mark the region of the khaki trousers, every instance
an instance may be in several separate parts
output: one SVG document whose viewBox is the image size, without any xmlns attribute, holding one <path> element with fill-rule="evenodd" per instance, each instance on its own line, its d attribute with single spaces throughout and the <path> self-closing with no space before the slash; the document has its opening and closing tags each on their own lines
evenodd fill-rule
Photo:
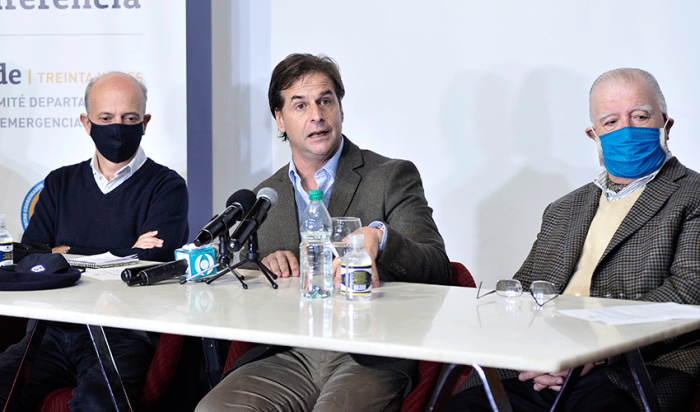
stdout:
<svg viewBox="0 0 700 412">
<path fill-rule="evenodd" d="M 306 349 L 293 348 L 258 361 L 242 366 L 230 374 L 205 396 L 196 408 L 196 412 L 223 411 L 242 411 L 347 412 L 400 411 L 403 399 L 403 393 L 409 379 L 403 374 L 393 371 L 371 368 L 359 365 L 347 353 Z"/>
</svg>

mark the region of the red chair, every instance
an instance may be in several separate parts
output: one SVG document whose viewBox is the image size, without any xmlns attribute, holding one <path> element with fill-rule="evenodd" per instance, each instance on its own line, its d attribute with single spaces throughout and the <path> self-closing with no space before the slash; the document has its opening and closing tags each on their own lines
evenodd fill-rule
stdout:
<svg viewBox="0 0 700 412">
<path fill-rule="evenodd" d="M 255 345 L 249 342 L 239 341 L 232 341 L 230 345 L 228 353 L 223 370 L 221 371 L 225 372 L 229 370 L 233 365 L 237 359 L 245 353 Z"/>
<path fill-rule="evenodd" d="M 689 412 L 700 412 L 700 386 L 699 386 L 692 400 L 691 405 L 689 409 Z"/>
<path fill-rule="evenodd" d="M 405 399 L 400 410 L 402 412 L 421 412 L 425 411 L 438 379 L 442 367 L 442 363 L 427 361 L 419 361 L 418 370 L 419 368 L 419 375 L 418 382 Z"/>
<path fill-rule="evenodd" d="M 182 335 L 162 334 L 161 335 L 148 371 L 140 397 L 135 400 L 130 400 L 132 409 L 136 411 L 145 411 L 151 407 L 161 398 L 168 388 L 178 369 L 185 339 Z M 68 402 L 72 397 L 72 388 L 61 388 L 49 393 L 40 405 L 38 410 L 42 412 L 70 412 Z"/>
<path fill-rule="evenodd" d="M 420 361 L 418 366 L 419 372 L 419 378 L 417 383 L 413 389 L 405 399 L 402 405 L 401 412 L 424 412 L 429 403 L 433 393 L 443 365 L 442 363 L 427 361 Z M 467 268 L 462 264 L 458 262 L 451 262 L 452 272 L 452 286 L 476 287 L 475 281 Z M 253 345 L 249 343 L 238 341 L 233 341 L 229 349 L 223 371 L 229 370 L 236 360 L 248 350 Z M 450 381 L 449 388 L 452 389 L 455 383 Z M 459 387 L 458 384 L 455 389 Z"/>
<path fill-rule="evenodd" d="M 452 272 L 452 286 L 471 287 L 476 289 L 476 284 L 474 279 L 470 272 L 462 263 L 456 262 L 451 262 Z"/>
<path fill-rule="evenodd" d="M 446 365 L 437 362 L 425 361 L 419 361 L 419 377 L 418 384 L 405 399 L 400 412 L 424 412 L 428 407 L 443 369 Z M 451 262 L 452 272 L 452 286 L 469 287 L 476 288 L 476 284 L 470 272 L 462 263 L 456 262 Z M 467 367 L 468 371 L 462 380 L 461 373 L 458 377 L 450 375 L 450 379 L 444 384 L 442 394 L 450 390 L 450 394 L 461 385 L 472 367 Z M 441 410 L 449 399 L 448 395 L 442 395 L 436 402 L 436 410 Z M 457 378 L 461 379 L 457 385 Z"/>
</svg>

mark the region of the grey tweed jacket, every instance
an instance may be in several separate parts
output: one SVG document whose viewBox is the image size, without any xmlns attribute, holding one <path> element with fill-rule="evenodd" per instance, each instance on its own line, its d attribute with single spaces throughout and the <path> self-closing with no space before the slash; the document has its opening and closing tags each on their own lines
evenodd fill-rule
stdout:
<svg viewBox="0 0 700 412">
<path fill-rule="evenodd" d="M 374 221 L 384 221 L 388 230 L 386 245 L 377 262 L 380 279 L 384 281 L 395 281 L 449 284 L 451 277 L 450 263 L 446 255 L 443 240 L 432 217 L 432 210 L 425 199 L 420 175 L 416 167 L 409 161 L 390 159 L 367 150 L 362 150 L 346 137 L 338 168 L 328 209 L 330 216 L 358 216 L 364 226 Z M 271 187 L 277 191 L 279 198 L 278 204 L 270 210 L 267 219 L 258 232 L 261 257 L 280 249 L 293 251 L 298 259 L 300 239 L 294 189 L 288 177 L 288 164 L 257 186 L 255 192 L 263 187 Z"/>
<path fill-rule="evenodd" d="M 381 281 L 395 281 L 429 283 L 449 285 L 451 278 L 451 265 L 445 251 L 443 240 L 432 217 L 432 211 L 425 198 L 420 175 L 414 164 L 408 161 L 387 158 L 370 151 L 361 149 L 346 137 L 328 207 L 331 216 L 358 216 L 364 226 L 376 220 L 386 222 L 387 236 L 385 247 L 376 260 Z M 266 220 L 258 231 L 260 257 L 264 257 L 277 250 L 288 250 L 294 252 L 298 259 L 300 238 L 294 190 L 288 175 L 288 164 L 257 186 L 255 192 L 264 187 L 271 187 L 277 191 L 279 199 L 277 205 L 270 209 Z M 362 365 L 398 370 L 413 378 L 415 374 L 417 361 L 352 354 L 353 358 Z M 235 363 L 232 370 L 256 359 L 263 358 L 284 348 L 267 345 L 258 345 L 250 350 Z"/>
<path fill-rule="evenodd" d="M 700 175 L 684 166 L 674 157 L 667 162 L 660 173 L 650 182 L 624 219 L 604 252 L 593 273 L 590 295 L 594 297 L 619 296 L 629 299 L 663 302 L 669 301 L 696 305 L 700 304 Z M 547 280 L 556 284 L 561 292 L 566 286 L 579 259 L 587 233 L 598 206 L 601 190 L 592 183 L 576 190 L 549 205 L 544 212 L 541 230 L 526 260 L 514 277 L 520 280 L 527 289 L 533 280 Z M 696 388 L 700 371 L 700 334 L 694 332 L 683 336 L 643 348 L 642 353 L 654 383 L 662 409 L 666 411 L 677 411 L 686 408 Z M 612 382 L 638 398 L 633 380 L 625 361 L 606 367 L 606 372 Z M 512 371 L 507 376 L 516 376 Z"/>
</svg>

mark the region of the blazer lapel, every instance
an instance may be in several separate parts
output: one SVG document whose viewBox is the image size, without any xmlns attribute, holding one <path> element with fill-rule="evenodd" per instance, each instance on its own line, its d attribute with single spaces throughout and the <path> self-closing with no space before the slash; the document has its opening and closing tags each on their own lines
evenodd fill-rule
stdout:
<svg viewBox="0 0 700 412">
<path fill-rule="evenodd" d="M 355 169 L 362 167 L 364 163 L 360 149 L 348 139 L 346 136 L 343 151 L 340 159 L 329 203 L 329 213 L 332 217 L 337 216 L 345 216 L 361 181 L 361 176 Z"/>
<path fill-rule="evenodd" d="M 300 240 L 297 211 L 294 188 L 289 180 L 287 173 L 289 165 L 275 174 L 275 189 L 278 194 L 278 205 L 275 212 L 272 225 L 280 239 L 296 239 L 296 242 L 291 242 L 298 244 Z M 294 222 L 294 224 L 289 224 L 289 222 Z"/>
<path fill-rule="evenodd" d="M 680 186 L 674 181 L 685 174 L 685 171 L 677 160 L 674 158 L 667 163 L 662 171 L 655 179 L 648 183 L 644 191 L 625 217 L 608 245 L 599 262 L 603 260 L 609 253 L 612 250 L 641 228 L 645 224 L 664 206 L 670 197 Z"/>
</svg>

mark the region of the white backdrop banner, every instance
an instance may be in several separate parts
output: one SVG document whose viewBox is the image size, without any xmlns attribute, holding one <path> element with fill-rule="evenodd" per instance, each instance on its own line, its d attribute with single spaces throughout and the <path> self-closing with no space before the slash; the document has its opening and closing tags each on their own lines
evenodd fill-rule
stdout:
<svg viewBox="0 0 700 412">
<path fill-rule="evenodd" d="M 94 154 L 94 145 L 79 121 L 79 115 L 84 112 L 84 92 L 86 84 L 93 78 L 109 71 L 123 71 L 131 74 L 148 87 L 147 112 L 153 115 L 142 144 L 147 156 L 174 169 L 186 179 L 186 49 L 185 0 L 0 0 L 0 213 L 5 213 L 9 231 L 17 241 L 21 236 L 45 177 L 52 169 L 86 160 Z"/>
</svg>

